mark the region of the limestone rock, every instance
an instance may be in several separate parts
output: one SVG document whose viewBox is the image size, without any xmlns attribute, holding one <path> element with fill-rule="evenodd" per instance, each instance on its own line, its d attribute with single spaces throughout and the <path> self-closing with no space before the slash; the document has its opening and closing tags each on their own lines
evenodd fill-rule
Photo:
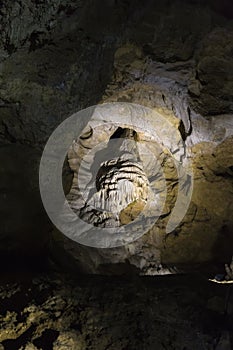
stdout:
<svg viewBox="0 0 233 350">
<path fill-rule="evenodd" d="M 184 144 L 184 153 L 192 160 L 194 175 L 194 189 L 190 207 L 180 226 L 172 234 L 164 235 L 166 226 L 176 202 L 178 190 L 177 173 L 173 161 L 148 139 L 138 132 L 138 138 L 149 145 L 164 170 L 167 188 L 167 195 L 161 219 L 154 228 L 139 240 L 125 247 L 103 250 L 82 246 L 56 233 L 51 243 L 54 256 L 64 264 L 76 266 L 86 272 L 97 273 L 117 273 L 131 270 L 146 274 L 157 274 L 168 273 L 173 265 L 185 267 L 217 262 L 224 263 L 232 254 L 232 136 L 233 132 L 232 81 L 232 23 L 223 16 L 231 17 L 230 10 L 227 14 L 220 1 L 207 1 L 203 4 L 195 1 L 86 1 L 25 1 L 3 1 L 0 11 L 1 21 L 0 50 L 0 127 L 1 161 L 4 166 L 0 170 L 2 191 L 1 226 L 0 242 L 2 251 L 35 251 L 46 244 L 51 227 L 48 228 L 39 196 L 37 178 L 40 153 L 34 152 L 34 148 L 41 151 L 53 130 L 67 117 L 85 107 L 104 102 L 131 102 L 155 109 L 171 122 Z M 79 159 L 76 155 L 76 143 L 64 167 L 64 185 L 66 194 L 70 192 L 71 184 L 77 180 L 75 170 L 84 156 L 88 164 L 94 160 L 83 152 L 94 131 L 93 143 L 101 143 L 116 131 L 116 126 L 85 129 L 80 140 Z M 135 218 L 144 207 L 144 198 L 129 203 L 118 213 L 117 222 L 125 223 Z M 145 152 L 143 157 L 148 179 L 153 171 L 154 164 Z M 163 193 L 164 184 L 156 177 L 153 182 L 159 193 Z M 82 201 L 73 188 L 74 202 Z M 161 133 L 170 134 L 165 128 L 161 128 Z"/>
<path fill-rule="evenodd" d="M 200 39 L 209 31 L 212 25 L 211 21 L 211 17 L 214 16 L 211 12 L 206 11 L 203 7 L 195 6 L 185 3 L 185 6 L 175 2 L 165 3 L 161 7 L 161 2 L 149 2 L 141 11 L 140 21 L 137 17 L 128 34 L 131 40 L 133 39 L 136 43 L 143 47 L 144 52 L 156 61 L 167 62 L 186 61 L 192 57 Z M 137 20 L 137 25 L 135 29 L 135 23 Z"/>
<path fill-rule="evenodd" d="M 233 72 L 233 60 L 232 56 L 233 44 L 233 31 L 228 30 L 221 28 L 213 31 L 203 39 L 200 49 L 196 56 L 197 66 L 196 71 L 197 85 L 199 85 L 199 92 L 196 93 L 198 97 L 194 97 L 194 102 L 197 109 L 204 115 L 228 113 L 233 113 Z M 188 87 L 193 96 L 193 86 Z"/>
<path fill-rule="evenodd" d="M 73 263 L 81 267 L 84 271 L 94 273 L 119 273 L 118 265 L 129 263 L 132 269 L 136 268 L 138 273 L 155 275 L 172 271 L 174 265 L 182 270 L 194 268 L 198 266 L 209 264 L 214 267 L 215 263 L 224 263 L 224 256 L 231 258 L 233 241 L 232 236 L 232 184 L 231 169 L 232 153 L 231 136 L 233 132 L 232 121 L 232 114 L 221 116 L 221 120 L 212 116 L 208 120 L 193 110 L 188 97 L 188 87 L 192 78 L 192 63 L 185 66 L 181 64 L 180 73 L 177 73 L 177 64 L 164 64 L 156 65 L 145 61 L 145 57 L 137 47 L 131 45 L 118 50 L 115 56 L 115 74 L 112 82 L 108 87 L 104 102 L 124 101 L 138 103 L 154 108 L 158 108 L 176 127 L 184 138 L 186 149 L 192 161 L 195 181 L 191 205 L 181 224 L 174 233 L 167 236 L 163 234 L 167 219 L 170 214 L 176 198 L 176 188 L 174 184 L 177 175 L 172 164 L 164 160 L 165 169 L 167 180 L 171 179 L 174 191 L 167 194 L 167 202 L 169 206 L 164 209 L 166 214 L 148 234 L 127 247 L 108 250 L 103 250 L 78 246 L 65 238 L 63 244 L 68 254 L 74 258 Z M 133 210 L 137 211 L 132 204 L 121 213 L 124 222 L 128 222 Z M 130 61 L 138 60 L 139 72 L 134 76 L 134 68 L 126 63 L 130 56 Z M 190 74 L 182 70 L 183 67 L 189 67 Z M 168 110 L 173 109 L 173 113 Z"/>
</svg>

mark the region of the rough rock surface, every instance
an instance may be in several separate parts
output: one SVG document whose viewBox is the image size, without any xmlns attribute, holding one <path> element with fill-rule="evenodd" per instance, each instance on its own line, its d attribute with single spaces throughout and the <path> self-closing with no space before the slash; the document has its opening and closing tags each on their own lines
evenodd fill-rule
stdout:
<svg viewBox="0 0 233 350">
<path fill-rule="evenodd" d="M 196 55 L 196 66 L 195 75 L 189 86 L 189 91 L 194 104 L 201 113 L 205 115 L 214 115 L 233 112 L 233 98 L 232 94 L 233 88 L 233 60 L 232 56 L 233 44 L 233 30 L 227 30 L 224 28 L 219 28 L 210 32 L 202 41 L 199 49 Z"/>
<path fill-rule="evenodd" d="M 109 253 L 85 247 L 78 247 L 79 259 L 83 260 L 82 267 L 92 272 L 104 272 L 103 266 L 114 264 L 131 264 L 147 273 L 157 273 L 161 263 L 189 265 L 214 261 L 225 262 L 232 254 L 232 133 L 233 128 L 232 103 L 232 34 L 233 30 L 230 10 L 226 13 L 219 1 L 208 1 L 204 5 L 197 1 L 165 1 L 161 2 L 101 1 L 54 1 L 48 2 L 43 1 L 11 2 L 4 1 L 1 7 L 2 29 L 0 39 L 1 50 L 0 95 L 0 145 L 10 144 L 13 150 L 9 156 L 16 159 L 19 145 L 26 145 L 40 152 L 52 131 L 63 120 L 77 110 L 101 102 L 124 101 L 137 103 L 171 113 L 175 121 L 187 148 L 192 154 L 195 178 L 192 202 L 186 216 L 177 231 L 167 237 L 163 235 L 169 209 L 153 232 L 133 246 Z M 41 221 L 37 228 L 30 219 L 25 230 L 25 219 L 15 221 L 14 232 L 9 224 L 11 211 L 6 200 L 1 218 L 2 232 L 0 236 L 1 249 L 5 250 L 5 242 L 17 250 L 32 232 L 35 248 L 42 242 L 39 235 L 33 233 L 38 230 L 45 233 L 49 231 Z M 52 249 L 59 252 L 62 263 L 67 259 L 66 253 L 76 249 L 72 242 L 67 242 L 66 238 L 60 237 L 61 251 L 53 240 Z M 25 178 L 37 184 L 37 175 L 30 175 L 30 165 L 26 169 L 20 165 L 13 170 L 17 175 L 19 168 Z M 1 173 L 1 186 L 11 189 L 11 169 Z M 20 209 L 24 218 L 28 218 L 28 207 L 23 205 Z M 40 218 L 41 202 L 32 207 Z M 17 190 L 15 203 L 22 201 L 22 193 Z M 168 199 L 171 207 L 174 203 L 175 193 L 171 193 Z M 169 176 L 174 170 L 169 163 L 165 166 Z M 29 190 L 28 202 L 34 202 L 33 191 Z M 34 155 L 32 161 L 38 159 L 38 155 Z M 18 232 L 24 232 L 18 240 Z"/>
<path fill-rule="evenodd" d="M 232 214 L 233 210 L 232 171 L 233 160 L 232 155 L 233 115 L 229 114 L 206 118 L 199 114 L 189 102 L 188 84 L 192 75 L 193 62 L 182 63 L 177 67 L 177 63 L 159 64 L 147 61 L 140 48 L 128 44 L 116 50 L 114 65 L 115 69 L 113 81 L 108 87 L 103 102 L 131 102 L 158 109 L 165 117 L 170 119 L 183 136 L 187 151 L 192 161 L 194 180 L 194 187 L 190 206 L 188 211 L 178 228 L 172 234 L 166 235 L 164 229 L 176 197 L 178 179 L 172 164 L 161 161 L 173 191 L 167 195 L 168 200 L 167 209 L 152 230 L 137 241 L 125 247 L 101 250 L 79 246 L 74 242 L 64 239 L 65 248 L 81 265 L 84 271 L 94 273 L 117 273 L 117 264 L 129 263 L 142 274 L 162 274 L 171 272 L 174 265 L 182 270 L 202 267 L 207 264 L 224 263 L 224 258 L 229 260 L 232 256 L 233 236 L 233 227 Z M 174 111 L 167 114 L 166 109 Z M 118 271 L 123 271 L 121 266 Z M 165 268 L 161 270 L 161 264 Z M 109 264 L 109 268 L 105 267 Z"/>
<path fill-rule="evenodd" d="M 99 3 L 75 1 L 29 1 L 25 2 L 17 1 L 13 2 L 3 1 L 0 8 L 1 24 L 2 28 L 0 38 L 1 57 L 0 70 L 0 131 L 1 161 L 0 182 L 4 192 L 1 196 L 1 226 L 0 241 L 1 251 L 9 252 L 18 254 L 22 247 L 30 247 L 28 252 L 32 257 L 39 246 L 45 245 L 50 230 L 41 219 L 45 211 L 39 198 L 39 163 L 42 150 L 48 138 L 56 126 L 73 112 L 98 102 L 111 75 L 113 53 L 120 27 L 126 16 L 120 9 L 115 11 L 115 22 L 111 20 L 111 27 L 107 20 L 102 20 L 105 15 L 109 18 L 108 12 L 113 10 L 111 4 L 106 5 L 105 11 L 98 11 Z M 37 193 L 38 201 L 34 201 L 34 189 Z M 39 214 L 35 220 L 32 211 Z M 5 145 L 9 145 L 9 151 L 5 151 Z M 32 183 L 33 190 L 26 183 Z"/>
<path fill-rule="evenodd" d="M 0 348 L 6 350 L 43 350 L 47 349 L 56 350 L 122 350 L 126 349 L 133 350 L 137 348 L 146 350 L 183 349 L 191 350 L 196 349 L 224 350 L 232 348 L 232 333 L 233 301 L 227 285 L 220 286 L 194 276 L 172 276 L 168 278 L 150 278 L 128 280 L 113 278 L 88 277 L 74 280 L 60 274 L 37 275 L 32 278 L 23 279 L 19 282 L 1 282 L 0 293 Z"/>
</svg>

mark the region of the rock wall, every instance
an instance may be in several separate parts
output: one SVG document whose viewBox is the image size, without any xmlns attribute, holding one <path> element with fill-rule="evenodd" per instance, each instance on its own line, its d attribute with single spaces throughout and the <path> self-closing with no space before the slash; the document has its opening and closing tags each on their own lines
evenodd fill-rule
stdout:
<svg viewBox="0 0 233 350">
<path fill-rule="evenodd" d="M 5 155 L 10 160 L 1 181 L 5 190 L 1 206 L 5 210 L 1 215 L 3 226 L 0 240 L 1 250 L 16 251 L 27 243 L 43 246 L 49 238 L 47 226 L 41 220 L 37 227 L 44 239 L 40 239 L 27 203 L 33 203 L 33 190 L 28 187 L 28 196 L 22 196 L 22 180 L 17 180 L 14 201 L 17 208 L 24 197 L 25 205 L 21 206 L 22 213 L 20 225 L 15 210 L 10 209 L 11 170 L 13 163 L 13 179 L 21 179 L 22 174 L 26 182 L 31 181 L 38 194 L 37 171 L 31 176 L 28 165 L 24 170 L 22 158 L 31 160 L 37 170 L 41 151 L 51 133 L 65 118 L 84 107 L 103 102 L 132 102 L 156 109 L 165 114 L 169 111 L 191 155 L 194 169 L 194 188 L 191 205 L 187 214 L 176 232 L 165 237 L 163 231 L 167 216 L 162 219 L 154 230 L 131 246 L 103 251 L 78 245 L 57 233 L 52 241 L 52 255 L 64 264 L 71 258 L 71 265 L 77 263 L 84 271 L 98 273 L 126 271 L 128 264 L 148 275 L 169 272 L 163 265 L 192 268 L 196 265 L 217 262 L 223 263 L 232 256 L 233 237 L 232 140 L 233 130 L 232 77 L 233 68 L 232 49 L 233 26 L 230 10 L 226 12 L 228 3 L 220 5 L 220 1 L 201 3 L 197 1 L 148 1 L 142 3 L 138 1 L 69 1 L 61 2 L 29 1 L 24 4 L 3 2 L 0 13 L 2 17 L 0 93 L 0 141 L 3 164 Z M 44 217 L 39 202 L 37 218 Z M 9 226 L 7 216 L 15 223 L 14 230 Z M 18 233 L 23 231 L 24 240 L 18 238 Z M 20 163 L 17 167 L 14 158 Z M 7 152 L 4 147 L 9 144 Z"/>
<path fill-rule="evenodd" d="M 198 107 L 190 103 L 189 86 L 195 61 L 168 63 L 157 63 L 148 59 L 142 52 L 138 46 L 128 44 L 116 50 L 114 65 L 114 78 L 107 88 L 103 102 L 131 102 L 158 109 L 161 114 L 168 118 L 167 110 L 172 111 L 170 117 L 182 135 L 192 162 L 194 177 L 194 186 L 191 203 L 188 211 L 180 225 L 173 233 L 166 235 L 165 229 L 168 218 L 171 213 L 177 187 L 177 177 L 171 174 L 175 170 L 164 165 L 163 169 L 167 171 L 167 179 L 174 177 L 172 181 L 173 192 L 168 195 L 168 209 L 163 212 L 162 218 L 148 233 L 135 242 L 124 247 L 105 249 L 99 249 L 83 247 L 70 240 L 65 239 L 65 248 L 78 262 L 86 272 L 99 273 L 116 273 L 125 269 L 120 264 L 129 264 L 141 274 L 155 274 L 174 273 L 173 265 L 180 271 L 192 269 L 199 269 L 208 265 L 209 270 L 213 268 L 215 264 L 224 263 L 224 259 L 230 260 L 232 254 L 233 240 L 232 232 L 233 226 L 232 214 L 233 210 L 232 181 L 233 121 L 232 114 L 205 117 L 199 113 Z"/>
<path fill-rule="evenodd" d="M 42 150 L 48 138 L 54 129 L 72 113 L 83 108 L 97 103 L 100 99 L 107 83 L 111 76 L 114 51 L 122 25 L 126 16 L 121 10 L 101 2 L 104 7 L 103 11 L 99 10 L 100 2 L 90 1 L 85 3 L 81 1 L 54 2 L 41 1 L 13 2 L 3 1 L 0 11 L 2 29 L 0 39 L 0 142 L 1 164 L 5 164 L 1 171 L 1 227 L 0 252 L 18 253 L 20 251 L 31 256 L 45 247 L 45 243 L 49 240 L 48 229 L 43 223 L 43 217 L 44 211 L 39 196 L 39 164 Z M 37 205 L 38 217 L 37 225 L 30 213 L 36 190 L 39 201 Z M 114 12 L 114 20 L 110 22 L 110 13 Z M 12 189 L 12 176 L 14 180 L 14 194 Z M 29 181 L 32 187 L 26 185 Z M 23 196 L 24 190 L 27 195 Z"/>
</svg>

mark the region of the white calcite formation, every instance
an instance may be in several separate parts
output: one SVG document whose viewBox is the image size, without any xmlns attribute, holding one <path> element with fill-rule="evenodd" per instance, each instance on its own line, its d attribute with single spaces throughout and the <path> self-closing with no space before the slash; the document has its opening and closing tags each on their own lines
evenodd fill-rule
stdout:
<svg viewBox="0 0 233 350">
<path fill-rule="evenodd" d="M 216 264 L 222 264 L 232 256 L 233 236 L 233 227 L 232 214 L 233 210 L 232 181 L 233 119 L 232 114 L 205 117 L 198 112 L 190 101 L 188 85 L 192 79 L 192 61 L 176 63 L 158 63 L 146 60 L 139 48 L 131 44 L 117 50 L 115 57 L 115 77 L 107 89 L 103 102 L 117 102 L 126 101 L 150 107 L 171 123 L 173 132 L 161 126 L 154 129 L 159 133 L 153 137 L 146 132 L 147 128 L 135 130 L 138 145 L 145 143 L 147 152 L 141 152 L 139 161 L 135 158 L 149 182 L 149 187 L 157 187 L 157 192 L 165 196 L 165 201 L 160 197 L 162 208 L 159 220 L 140 238 L 124 246 L 104 249 L 90 247 L 79 244 L 65 237 L 59 238 L 59 234 L 55 234 L 55 240 L 60 242 L 62 248 L 73 260 L 72 264 L 89 273 L 123 273 L 130 267 L 137 270 L 139 274 L 154 275 L 197 269 L 208 266 L 214 269 Z M 106 212 L 94 212 L 91 207 L 93 201 L 97 204 L 101 197 L 105 198 L 108 186 L 111 186 L 114 179 L 113 169 L 105 172 L 101 185 L 92 197 L 79 196 L 76 186 L 78 181 L 75 168 L 85 169 L 85 165 L 92 164 L 97 144 L 99 144 L 99 151 L 103 150 L 119 126 L 124 133 L 129 127 L 119 114 L 116 125 L 105 123 L 100 127 L 93 122 L 89 122 L 80 139 L 75 141 L 68 154 L 69 164 L 74 174 L 71 190 L 67 197 L 74 211 L 77 205 L 79 215 L 97 225 L 113 225 L 120 227 L 135 219 L 143 210 L 148 201 L 146 180 L 144 190 L 145 198 L 137 199 L 123 209 L 119 208 L 114 218 Z M 188 210 L 178 226 L 172 233 L 166 234 L 166 227 L 173 212 L 177 199 L 179 186 L 176 157 L 182 160 L 186 158 L 192 163 L 194 186 Z M 117 199 L 104 202 L 117 206 L 121 197 L 120 183 L 116 181 L 117 187 L 112 198 Z M 131 194 L 138 190 L 134 180 L 128 189 Z M 142 116 L 137 125 L 145 126 L 145 116 Z M 120 160 L 112 155 L 112 163 L 117 164 Z M 81 184 L 86 175 L 80 171 Z M 158 165 L 152 159 L 151 153 L 157 159 Z M 159 176 L 162 168 L 163 180 Z M 94 150 L 87 156 L 87 150 Z M 161 169 L 156 172 L 159 163 Z M 127 140 L 133 137 L 128 135 Z M 110 216 L 105 220 L 105 215 Z"/>
<path fill-rule="evenodd" d="M 124 209 L 131 204 L 139 201 L 145 205 L 147 200 L 149 183 L 143 168 L 142 160 L 140 158 L 136 143 L 131 141 L 130 138 L 134 139 L 133 131 L 128 129 L 122 129 L 120 132 L 120 138 L 110 140 L 111 151 L 109 155 L 110 159 L 100 162 L 105 158 L 108 151 L 108 146 L 102 151 L 95 152 L 93 156 L 87 154 L 84 158 L 83 163 L 79 156 L 85 153 L 85 145 L 81 142 L 85 137 L 81 136 L 78 144 L 73 144 L 68 156 L 69 164 L 73 168 L 75 175 L 71 190 L 67 198 L 72 209 L 85 221 L 94 225 L 102 227 L 115 227 L 121 225 L 120 215 Z M 95 172 L 87 185 L 80 189 L 78 179 L 80 175 L 81 180 L 80 184 L 90 176 L 89 170 L 95 164 Z M 91 144 L 92 132 L 85 139 Z M 81 163 L 81 169 L 76 166 Z M 74 153 L 76 147 L 78 152 Z M 129 151 L 131 147 L 133 152 Z M 105 132 L 102 137 L 106 136 Z"/>
</svg>

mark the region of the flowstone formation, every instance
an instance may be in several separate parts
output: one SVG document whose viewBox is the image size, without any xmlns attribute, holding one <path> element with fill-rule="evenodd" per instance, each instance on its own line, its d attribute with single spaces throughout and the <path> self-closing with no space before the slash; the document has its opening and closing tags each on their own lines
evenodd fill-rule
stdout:
<svg viewBox="0 0 233 350">
<path fill-rule="evenodd" d="M 87 155 L 83 161 L 85 161 L 87 170 L 84 165 L 80 172 L 80 177 L 90 177 L 89 169 L 94 166 L 99 169 L 97 173 L 92 174 L 92 178 L 88 183 L 88 191 L 85 195 L 87 201 L 86 203 L 82 195 L 80 199 L 84 201 L 79 204 L 75 193 L 79 190 L 78 181 L 79 170 L 76 164 L 83 162 L 80 158 L 82 152 L 80 148 L 88 150 L 88 146 L 93 142 L 89 139 L 103 136 L 99 130 L 96 135 L 92 134 L 88 137 L 81 135 L 79 145 L 74 143 L 71 150 L 68 155 L 69 164 L 75 175 L 70 193 L 67 197 L 69 203 L 73 210 L 77 209 L 81 218 L 85 221 L 89 222 L 95 226 L 108 227 L 120 226 L 127 207 L 131 205 L 131 209 L 136 208 L 143 208 L 147 200 L 148 192 L 148 178 L 144 172 L 138 152 L 136 143 L 132 143 L 127 140 L 135 139 L 137 133 L 132 130 L 118 128 L 112 135 L 109 141 L 114 139 L 118 133 L 119 140 L 112 142 L 110 159 L 104 161 L 106 155 L 102 154 L 108 152 L 108 145 L 103 151 L 96 151 L 94 155 L 89 154 L 89 160 Z M 110 126 L 110 131 L 114 128 Z M 134 148 L 130 153 L 130 148 Z M 96 158 L 96 152 L 99 153 Z M 98 191 L 95 192 L 95 186 Z M 93 159 L 96 164 L 92 163 Z M 122 139 L 126 136 L 126 140 Z M 76 147 L 77 151 L 73 151 Z M 85 187 L 81 190 L 85 191 Z M 78 204 L 81 208 L 77 208 Z"/>
<path fill-rule="evenodd" d="M 173 125 L 174 131 L 178 133 L 183 143 L 182 148 L 192 163 L 194 185 L 191 201 L 187 212 L 183 219 L 172 233 L 166 234 L 166 226 L 175 204 L 179 185 L 177 170 L 172 160 L 164 154 L 158 159 L 165 174 L 165 185 L 167 193 L 165 205 L 158 221 L 145 235 L 127 246 L 108 249 L 91 248 L 80 246 L 66 238 L 62 239 L 66 252 L 72 257 L 84 271 L 94 273 L 117 273 L 124 270 L 122 264 L 137 270 L 141 274 L 159 274 L 205 268 L 215 271 L 215 265 L 225 262 L 223 256 L 230 260 L 232 253 L 233 240 L 232 231 L 233 224 L 232 219 L 233 206 L 232 185 L 232 149 L 233 119 L 231 114 L 225 114 L 218 118 L 211 116 L 205 119 L 198 111 L 199 107 L 190 102 L 189 87 L 194 62 L 182 63 L 177 68 L 177 63 L 157 64 L 146 57 L 141 49 L 134 45 L 128 44 L 116 51 L 114 65 L 115 69 L 113 81 L 108 87 L 102 102 L 106 103 L 119 102 L 131 102 L 153 108 Z M 126 222 L 135 217 L 134 212 L 138 215 L 144 204 L 139 200 L 136 208 L 136 202 L 123 211 L 122 216 Z M 94 146 L 88 143 L 93 137 L 93 132 L 86 130 L 89 137 L 85 138 L 87 148 Z M 98 130 L 99 142 L 103 140 L 103 135 L 107 130 Z M 82 214 L 90 217 L 94 213 L 84 208 Z M 109 128 L 108 134 L 109 139 L 116 129 Z M 70 165 L 75 175 L 75 170 L 70 159 Z M 81 147 L 80 152 L 75 158 L 82 157 Z M 117 220 L 119 225 L 119 214 Z"/>
<path fill-rule="evenodd" d="M 143 235 L 149 233 L 161 244 L 166 236 L 176 228 L 185 215 L 189 205 L 192 191 L 192 171 L 189 161 L 188 151 L 178 130 L 178 125 L 168 112 L 163 115 L 157 111 L 137 104 L 121 103 L 111 103 L 100 105 L 74 115 L 64 123 L 52 134 L 47 144 L 41 161 L 40 174 L 40 186 L 43 202 L 48 213 L 55 224 L 66 236 L 80 244 L 100 249 L 105 248 L 106 254 L 114 247 L 126 248 L 126 257 L 129 243 L 138 244 L 138 250 L 143 243 L 136 243 Z M 59 151 L 58 155 L 64 154 L 63 142 L 68 142 L 68 137 L 72 139 L 72 129 L 80 129 L 80 120 L 85 120 L 86 126 L 77 140 L 74 140 L 68 154 L 68 160 L 70 167 L 74 174 L 71 189 L 65 201 L 63 215 L 59 217 L 60 210 L 57 204 L 62 201 L 62 193 L 56 181 L 58 169 L 57 165 L 62 163 L 60 157 L 57 164 L 52 154 Z M 165 218 L 163 222 L 164 227 L 156 228 L 155 224 L 161 217 Z M 160 252 L 155 245 L 154 251 L 159 266 L 160 264 Z M 141 267 L 146 263 L 140 254 L 137 260 Z M 61 194 L 56 198 L 56 191 Z M 81 265 L 86 265 L 84 260 Z"/>
</svg>

